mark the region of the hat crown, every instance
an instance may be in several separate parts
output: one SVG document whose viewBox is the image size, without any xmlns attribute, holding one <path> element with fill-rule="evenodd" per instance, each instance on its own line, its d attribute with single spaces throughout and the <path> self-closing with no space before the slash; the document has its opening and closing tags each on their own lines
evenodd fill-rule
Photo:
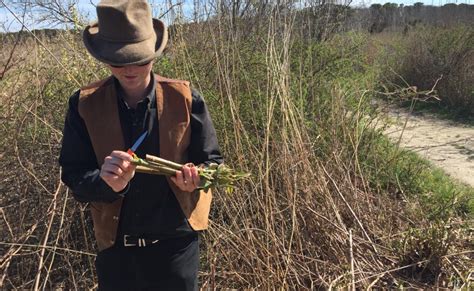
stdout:
<svg viewBox="0 0 474 291">
<path fill-rule="evenodd" d="M 151 8 L 147 1 L 131 0 L 133 1 L 121 0 L 106 0 L 100 2 L 97 6 L 97 12 L 100 38 L 113 42 L 125 42 L 129 43 L 134 42 L 138 42 L 149 38 L 154 35 L 154 30 L 152 22 Z"/>
<path fill-rule="evenodd" d="M 151 8 L 147 1 L 141 0 L 102 0 L 97 6 L 98 21 L 86 26 L 83 32 L 83 41 L 86 48 L 90 54 L 100 61 L 112 65 L 122 66 L 129 65 L 139 65 L 148 63 L 155 58 L 162 54 L 168 40 L 168 33 L 165 25 L 162 21 L 152 18 L 151 12 Z"/>
</svg>

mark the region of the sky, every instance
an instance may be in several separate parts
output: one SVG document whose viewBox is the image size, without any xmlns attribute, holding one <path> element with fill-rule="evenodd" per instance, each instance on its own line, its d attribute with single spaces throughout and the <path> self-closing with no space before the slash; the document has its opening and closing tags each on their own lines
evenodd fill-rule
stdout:
<svg viewBox="0 0 474 291">
<path fill-rule="evenodd" d="M 393 0 L 389 1 L 383 0 L 352 0 L 351 6 L 370 6 L 371 4 L 378 3 L 383 4 L 387 2 L 408 5 L 412 5 L 417 2 L 422 2 L 426 5 L 432 5 L 439 6 L 449 3 L 462 4 L 460 3 L 470 4 L 474 4 L 474 0 Z M 1 4 L 6 4 L 7 7 L 11 8 L 13 7 L 12 3 L 21 3 L 21 0 L 0 0 L 0 32 L 9 32 L 18 31 L 21 27 L 21 23 Z M 92 20 L 96 18 L 95 9 L 94 5 L 96 5 L 100 0 L 78 0 L 78 9 L 82 15 L 88 16 L 88 19 Z M 34 20 L 38 18 L 38 13 L 31 13 L 24 17 L 20 17 L 25 24 L 29 29 L 50 28 L 57 28 L 48 23 L 39 24 Z M 167 11 L 169 0 L 151 0 L 154 16 L 158 16 Z M 183 11 L 192 11 L 192 4 L 197 0 L 172 0 L 172 3 L 183 2 Z M 20 11 L 16 10 L 14 12 L 17 16 L 21 16 Z M 64 2 L 72 2 L 75 0 L 62 0 Z"/>
</svg>

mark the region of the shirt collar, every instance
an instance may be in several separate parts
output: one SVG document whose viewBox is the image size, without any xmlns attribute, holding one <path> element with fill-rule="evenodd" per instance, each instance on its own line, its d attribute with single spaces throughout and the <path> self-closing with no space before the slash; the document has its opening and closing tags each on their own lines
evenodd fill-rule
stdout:
<svg viewBox="0 0 474 291">
<path fill-rule="evenodd" d="M 151 72 L 151 79 L 152 85 L 144 100 L 147 99 L 146 103 L 148 104 L 148 108 L 152 108 L 155 107 L 156 99 L 156 80 L 155 76 L 153 72 Z M 121 102 L 120 103 L 124 105 L 128 108 L 130 108 L 124 99 L 124 93 L 123 89 L 118 80 L 115 76 L 113 76 L 114 82 L 118 97 Z"/>
</svg>

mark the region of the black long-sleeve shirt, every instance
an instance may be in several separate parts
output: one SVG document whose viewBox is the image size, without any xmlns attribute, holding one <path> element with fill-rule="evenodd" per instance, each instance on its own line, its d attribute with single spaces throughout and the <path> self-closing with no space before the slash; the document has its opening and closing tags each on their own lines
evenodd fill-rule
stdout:
<svg viewBox="0 0 474 291">
<path fill-rule="evenodd" d="M 83 202 L 112 202 L 122 195 L 124 199 L 121 212 L 118 232 L 118 236 L 126 234 L 174 237 L 183 235 L 192 231 L 173 193 L 164 177 L 160 176 L 137 173 L 126 188 L 120 193 L 114 192 L 99 176 L 100 172 L 94 151 L 84 122 L 78 112 L 79 90 L 69 99 L 69 107 L 65 122 L 62 146 L 59 162 L 62 167 L 62 180 L 72 191 L 76 200 Z M 137 156 L 144 157 L 146 153 L 159 156 L 159 129 L 156 111 L 155 80 L 153 76 L 148 95 L 138 103 L 135 109 L 130 108 L 123 99 L 123 91 L 115 78 L 115 84 L 118 94 L 117 99 L 121 124 L 126 148 L 129 148 L 144 131 L 148 131 L 147 137 L 136 151 Z M 191 129 L 190 145 L 188 149 L 188 161 L 197 164 L 222 163 L 222 157 L 220 153 L 214 128 L 204 100 L 198 93 L 192 90 Z"/>
</svg>

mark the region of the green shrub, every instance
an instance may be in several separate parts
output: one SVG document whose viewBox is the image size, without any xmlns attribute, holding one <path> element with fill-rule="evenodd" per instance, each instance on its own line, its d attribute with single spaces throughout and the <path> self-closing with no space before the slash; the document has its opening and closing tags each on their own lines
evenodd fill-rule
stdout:
<svg viewBox="0 0 474 291">
<path fill-rule="evenodd" d="M 450 231 L 449 226 L 439 224 L 435 224 L 423 229 L 411 229 L 405 234 L 401 240 L 395 243 L 395 248 L 399 254 L 401 264 L 404 268 L 399 271 L 401 275 L 409 279 L 419 281 L 424 283 L 433 284 L 441 272 L 443 265 L 443 257 L 447 255 L 450 248 L 453 244 L 455 240 L 454 232 Z"/>
<path fill-rule="evenodd" d="M 430 99 L 428 103 L 424 102 L 419 106 L 426 106 L 446 112 L 451 116 L 471 119 L 474 114 L 474 27 L 462 26 L 444 28 L 427 26 L 420 26 L 402 36 L 394 36 L 391 48 L 395 48 L 395 53 L 386 69 L 385 75 L 390 76 L 391 81 L 395 84 L 402 87 L 415 86 L 417 91 L 428 91 L 434 88 L 440 100 Z"/>
</svg>

